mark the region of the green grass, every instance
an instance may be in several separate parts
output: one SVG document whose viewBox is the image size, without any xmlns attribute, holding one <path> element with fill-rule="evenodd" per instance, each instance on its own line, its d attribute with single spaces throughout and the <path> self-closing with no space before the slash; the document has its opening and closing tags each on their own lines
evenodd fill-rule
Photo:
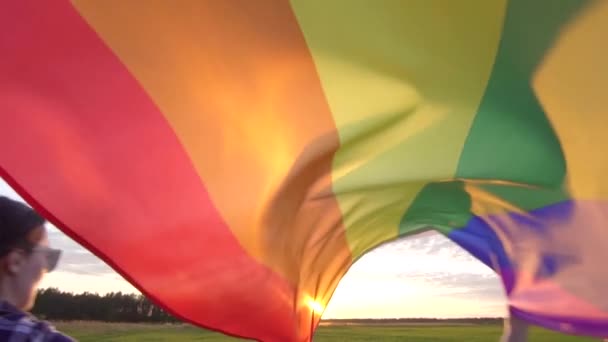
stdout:
<svg viewBox="0 0 608 342">
<path fill-rule="evenodd" d="M 497 342 L 503 327 L 498 325 L 409 325 L 380 326 L 364 325 L 354 326 L 338 325 L 320 326 L 313 341 L 326 342 L 399 341 L 424 342 L 464 341 L 475 342 Z M 83 342 L 103 341 L 122 342 L 147 341 L 242 341 L 224 335 L 203 330 L 187 325 L 166 325 L 78 322 L 56 323 L 56 327 L 60 330 Z M 540 329 L 532 329 L 530 341 L 550 342 L 587 341 L 598 341 L 598 339 L 591 339 L 564 335 Z"/>
</svg>

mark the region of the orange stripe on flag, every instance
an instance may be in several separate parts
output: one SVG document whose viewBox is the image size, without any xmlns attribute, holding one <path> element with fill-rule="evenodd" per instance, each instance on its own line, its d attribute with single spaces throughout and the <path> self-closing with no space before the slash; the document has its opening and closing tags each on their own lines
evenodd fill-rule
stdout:
<svg viewBox="0 0 608 342">
<path fill-rule="evenodd" d="M 76 1 L 76 7 L 149 92 L 179 136 L 218 209 L 246 250 L 259 260 L 284 276 L 299 290 L 295 308 L 301 311 L 300 327 L 310 329 L 311 310 L 319 312 L 351 262 L 351 256 L 344 234 L 341 213 L 331 190 L 331 163 L 339 142 L 337 132 L 310 53 L 288 1 L 182 1 L 178 2 Z"/>
</svg>

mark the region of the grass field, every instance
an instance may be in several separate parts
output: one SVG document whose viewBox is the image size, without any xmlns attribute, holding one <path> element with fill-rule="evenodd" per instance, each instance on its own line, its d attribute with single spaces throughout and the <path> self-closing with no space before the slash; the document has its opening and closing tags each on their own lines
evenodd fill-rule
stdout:
<svg viewBox="0 0 608 342">
<path fill-rule="evenodd" d="M 503 326 L 497 325 L 428 325 L 404 324 L 387 326 L 371 325 L 348 326 L 344 325 L 336 325 L 320 326 L 313 341 L 328 342 L 396 341 L 427 342 L 459 341 L 478 342 L 486 341 L 497 342 Z M 126 342 L 141 341 L 243 341 L 216 333 L 206 331 L 186 325 L 117 324 L 113 323 L 81 322 L 73 322 L 69 323 L 55 323 L 57 328 L 83 342 L 104 341 Z M 592 339 L 561 335 L 549 331 L 538 329 L 532 329 L 530 341 L 549 342 L 588 341 L 599 341 L 596 339 Z"/>
</svg>

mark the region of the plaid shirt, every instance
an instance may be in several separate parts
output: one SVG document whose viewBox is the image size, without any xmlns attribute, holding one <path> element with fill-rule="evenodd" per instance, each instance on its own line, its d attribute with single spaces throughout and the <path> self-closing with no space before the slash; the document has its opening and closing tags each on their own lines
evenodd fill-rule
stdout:
<svg viewBox="0 0 608 342">
<path fill-rule="evenodd" d="M 73 342 L 74 340 L 56 331 L 51 325 L 46 322 L 38 320 L 30 314 L 25 313 L 6 302 L 0 301 L 0 341 L 13 342 Z"/>
</svg>

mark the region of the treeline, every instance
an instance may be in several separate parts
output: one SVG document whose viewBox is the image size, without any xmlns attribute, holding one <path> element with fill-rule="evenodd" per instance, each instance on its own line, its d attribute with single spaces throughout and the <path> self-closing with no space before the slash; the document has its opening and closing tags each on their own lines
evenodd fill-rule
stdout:
<svg viewBox="0 0 608 342">
<path fill-rule="evenodd" d="M 179 322 L 176 318 L 150 302 L 145 296 L 118 292 L 109 293 L 102 296 L 95 293 L 88 293 L 76 294 L 60 291 L 54 288 L 40 289 L 32 313 L 40 318 L 48 320 L 90 320 L 112 322 L 150 322 L 161 323 Z"/>
<path fill-rule="evenodd" d="M 324 323 L 345 324 L 375 325 L 373 324 L 383 325 L 404 324 L 402 323 L 413 324 L 440 324 L 444 325 L 455 324 L 465 324 L 482 325 L 487 324 L 489 325 L 502 324 L 504 319 L 499 317 L 491 317 L 487 318 L 483 317 L 481 318 L 393 318 L 371 319 L 327 319 L 323 320 Z"/>
<path fill-rule="evenodd" d="M 86 293 L 77 294 L 59 291 L 56 287 L 39 290 L 32 313 L 41 319 L 58 321 L 81 320 L 86 320 L 112 322 L 131 322 L 176 323 L 180 321 L 176 318 L 152 303 L 144 295 L 129 294 L 118 292 L 109 293 L 102 296 L 95 293 Z M 324 323 L 335 324 L 383 324 L 416 323 L 425 324 L 429 323 L 456 324 L 496 324 L 502 322 L 502 318 L 472 318 L 450 319 L 416 318 L 408 318 L 404 319 L 329 319 L 323 320 Z"/>
</svg>

